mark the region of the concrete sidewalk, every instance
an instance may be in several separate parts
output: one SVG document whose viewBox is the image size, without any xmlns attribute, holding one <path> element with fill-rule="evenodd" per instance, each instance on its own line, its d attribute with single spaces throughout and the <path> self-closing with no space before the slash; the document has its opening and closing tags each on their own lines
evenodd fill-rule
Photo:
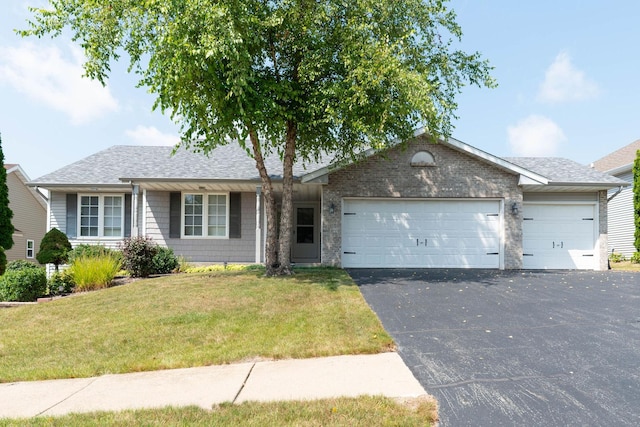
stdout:
<svg viewBox="0 0 640 427">
<path fill-rule="evenodd" d="M 128 409 L 194 405 L 209 409 L 214 405 L 225 402 L 239 403 L 248 401 L 306 400 L 339 397 L 353 397 L 361 395 L 382 395 L 390 397 L 415 397 L 427 394 L 396 352 L 372 355 L 340 356 L 323 358 L 257 362 L 193 368 L 111 375 L 90 378 L 8 383 L 0 383 L 0 417 L 16 418 L 98 411 L 116 411 Z"/>
</svg>

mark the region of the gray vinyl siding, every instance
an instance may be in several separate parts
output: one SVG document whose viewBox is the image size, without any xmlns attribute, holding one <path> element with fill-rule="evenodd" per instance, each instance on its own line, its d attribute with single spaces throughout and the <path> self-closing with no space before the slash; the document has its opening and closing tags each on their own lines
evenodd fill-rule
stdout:
<svg viewBox="0 0 640 427">
<path fill-rule="evenodd" d="M 634 224 L 633 205 L 633 190 L 631 186 L 625 188 L 608 203 L 608 224 L 609 234 L 608 253 L 613 251 L 629 257 L 635 252 L 634 241 L 634 232 L 635 228 Z M 633 173 L 630 171 L 617 177 L 631 183 L 633 182 Z M 618 189 L 609 190 L 609 197 L 611 197 Z"/>
<path fill-rule="evenodd" d="M 64 233 L 66 230 L 67 222 L 66 224 L 67 216 L 66 201 L 67 193 L 51 192 L 49 197 L 50 201 L 50 228 L 57 228 Z M 73 247 L 81 244 L 100 245 L 111 248 L 117 248 L 122 241 L 122 239 L 118 239 L 96 238 L 92 239 L 82 238 L 69 238 L 69 241 Z"/>
<path fill-rule="evenodd" d="M 50 228 L 57 228 L 65 233 L 66 227 L 66 193 L 54 192 L 50 192 L 49 201 L 50 199 Z"/>
<path fill-rule="evenodd" d="M 34 240 L 34 258 L 27 259 L 36 263 L 35 255 L 39 249 L 40 242 L 46 231 L 46 210 L 31 191 L 27 188 L 22 180 L 18 176 L 18 172 L 7 174 L 7 185 L 9 196 L 9 206 L 13 213 L 12 224 L 17 231 L 12 235 L 14 243 L 13 247 L 5 251 L 7 261 L 20 260 L 26 260 L 26 240 Z"/>
<path fill-rule="evenodd" d="M 200 238 L 192 239 L 169 238 L 170 228 L 170 192 L 146 191 L 146 206 L 144 210 L 146 226 L 145 234 L 161 245 L 172 248 L 177 256 L 182 256 L 192 262 L 228 262 L 251 263 L 255 262 L 256 197 L 254 193 L 242 193 L 241 200 L 241 238 L 215 239 Z"/>
</svg>

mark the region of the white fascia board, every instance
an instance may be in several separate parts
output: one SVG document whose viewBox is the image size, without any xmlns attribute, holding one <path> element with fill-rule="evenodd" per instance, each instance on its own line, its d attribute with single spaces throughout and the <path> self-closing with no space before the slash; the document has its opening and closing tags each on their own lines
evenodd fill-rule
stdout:
<svg viewBox="0 0 640 427">
<path fill-rule="evenodd" d="M 614 176 L 621 173 L 625 173 L 631 171 L 633 167 L 633 163 L 631 163 L 603 172 L 610 175 L 614 175 Z"/>
</svg>

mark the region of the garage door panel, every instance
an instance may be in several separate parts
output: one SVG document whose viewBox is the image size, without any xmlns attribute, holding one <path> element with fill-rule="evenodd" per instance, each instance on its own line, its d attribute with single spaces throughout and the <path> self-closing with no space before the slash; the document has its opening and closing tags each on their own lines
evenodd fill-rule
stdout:
<svg viewBox="0 0 640 427">
<path fill-rule="evenodd" d="M 525 204 L 523 208 L 523 267 L 534 269 L 596 269 L 595 244 L 595 206 L 591 204 L 568 205 L 564 204 L 542 204 Z"/>
<path fill-rule="evenodd" d="M 500 234 L 500 201 L 414 201 L 346 200 L 344 204 L 343 229 L 343 247 L 342 264 L 346 267 L 414 267 L 418 268 L 433 267 L 458 268 L 468 267 L 485 268 L 499 268 L 500 258 L 498 254 L 501 243 Z"/>
</svg>

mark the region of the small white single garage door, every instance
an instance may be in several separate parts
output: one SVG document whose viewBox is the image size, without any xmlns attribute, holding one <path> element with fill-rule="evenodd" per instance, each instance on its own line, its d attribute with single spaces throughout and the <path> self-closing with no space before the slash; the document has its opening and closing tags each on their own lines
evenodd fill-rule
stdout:
<svg viewBox="0 0 640 427">
<path fill-rule="evenodd" d="M 528 269 L 594 269 L 598 267 L 595 247 L 596 243 L 596 221 L 594 204 L 560 204 L 527 203 L 523 204 L 523 268 Z"/>
<path fill-rule="evenodd" d="M 501 233 L 500 200 L 415 200 L 345 199 L 343 205 L 342 230 L 342 266 L 356 268 L 500 268 Z"/>
</svg>

